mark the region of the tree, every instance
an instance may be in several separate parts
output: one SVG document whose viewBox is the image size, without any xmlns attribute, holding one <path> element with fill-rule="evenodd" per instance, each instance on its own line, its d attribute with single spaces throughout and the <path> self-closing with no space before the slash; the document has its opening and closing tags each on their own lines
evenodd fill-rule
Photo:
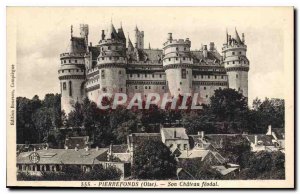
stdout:
<svg viewBox="0 0 300 194">
<path fill-rule="evenodd" d="M 171 153 L 168 147 L 163 144 L 162 142 L 158 141 L 150 140 L 141 143 L 137 146 L 133 156 L 133 176 L 140 179 L 155 179 L 160 180 L 172 178 L 176 177 L 176 162 L 175 158 Z"/>
<path fill-rule="evenodd" d="M 247 110 L 248 109 L 247 102 L 246 98 L 240 93 L 233 89 L 227 88 L 225 89 L 221 89 L 215 90 L 215 94 L 210 98 L 210 106 L 212 113 L 214 113 L 219 121 L 234 121 L 238 117 L 240 113 Z"/>
<path fill-rule="evenodd" d="M 74 127 L 82 127 L 83 123 L 84 116 L 83 115 L 83 111 L 82 104 L 81 104 L 78 102 L 76 102 L 74 108 L 75 109 L 71 111 L 68 116 L 68 125 Z"/>
</svg>

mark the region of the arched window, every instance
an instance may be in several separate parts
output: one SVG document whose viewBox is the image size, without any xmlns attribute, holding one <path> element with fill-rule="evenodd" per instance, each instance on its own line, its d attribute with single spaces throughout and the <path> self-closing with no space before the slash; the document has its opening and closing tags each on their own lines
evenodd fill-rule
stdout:
<svg viewBox="0 0 300 194">
<path fill-rule="evenodd" d="M 73 82 L 69 81 L 69 96 L 72 96 L 72 83 Z"/>
</svg>

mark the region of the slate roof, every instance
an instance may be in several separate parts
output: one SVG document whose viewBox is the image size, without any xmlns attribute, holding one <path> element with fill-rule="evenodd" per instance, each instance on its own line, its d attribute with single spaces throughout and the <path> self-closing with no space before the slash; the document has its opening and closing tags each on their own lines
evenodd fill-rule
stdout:
<svg viewBox="0 0 300 194">
<path fill-rule="evenodd" d="M 65 145 L 68 146 L 68 149 L 74 149 L 78 144 L 78 148 L 81 149 L 85 148 L 88 144 L 89 138 L 88 136 L 82 136 L 78 137 L 67 137 L 65 141 Z"/>
<path fill-rule="evenodd" d="M 228 138 L 237 137 L 235 138 L 241 137 L 241 134 L 206 134 L 205 137 L 208 142 L 210 142 L 213 147 L 218 148 L 222 148 L 223 144 L 224 141 Z"/>
<path fill-rule="evenodd" d="M 281 140 L 284 139 L 285 139 L 285 135 L 284 128 L 272 128 L 272 132 L 274 132 L 277 138 Z"/>
<path fill-rule="evenodd" d="M 118 145 L 112 145 L 112 152 L 115 153 L 127 153 L 128 149 L 128 145 L 126 144 L 122 144 Z"/>
<path fill-rule="evenodd" d="M 166 140 L 169 139 L 184 139 L 188 140 L 189 139 L 186 133 L 186 129 L 184 128 L 161 128 L 161 133 L 165 135 L 164 136 Z"/>
<path fill-rule="evenodd" d="M 107 153 L 108 149 L 106 148 L 101 148 L 99 149 L 91 149 L 87 151 L 85 149 L 81 149 L 77 151 L 74 149 L 57 149 L 39 150 L 35 151 L 39 154 L 40 158 L 38 164 L 94 164 L 99 163 L 101 157 L 102 158 L 106 158 Z M 17 157 L 17 163 L 20 164 L 32 164 L 32 163 L 29 158 L 29 155 L 34 152 L 22 152 L 24 153 L 20 153 Z"/>
<path fill-rule="evenodd" d="M 222 174 L 222 175 L 226 175 L 234 171 L 239 169 L 238 167 L 234 167 L 226 168 L 225 166 L 221 165 L 217 166 L 212 166 L 212 168 L 216 170 Z"/>
<path fill-rule="evenodd" d="M 68 52 L 73 53 L 85 53 L 86 51 L 85 39 L 81 37 L 71 37 L 70 42 L 68 48 Z"/>
<path fill-rule="evenodd" d="M 257 136 L 257 141 L 259 142 L 263 142 L 261 143 L 265 146 L 271 146 L 275 144 L 272 141 L 273 137 L 271 135 L 259 134 L 252 134 L 250 135 L 245 135 L 248 140 L 252 143 L 254 144 L 255 142 L 255 136 Z"/>
<path fill-rule="evenodd" d="M 159 133 L 132 133 L 132 134 L 128 136 L 129 144 L 134 143 L 136 145 L 145 141 L 149 140 L 160 141 L 160 142 L 162 141 L 161 138 L 161 134 Z"/>
</svg>

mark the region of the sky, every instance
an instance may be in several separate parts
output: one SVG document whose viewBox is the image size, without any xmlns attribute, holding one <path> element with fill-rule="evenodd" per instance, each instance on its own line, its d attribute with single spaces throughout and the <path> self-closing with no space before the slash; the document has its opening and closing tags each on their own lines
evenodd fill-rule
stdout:
<svg viewBox="0 0 300 194">
<path fill-rule="evenodd" d="M 168 32 L 173 32 L 173 39 L 183 39 L 188 38 L 192 41 L 191 49 L 200 49 L 201 44 L 208 44 L 213 41 L 219 52 L 226 38 L 226 28 L 233 35 L 235 27 L 240 34 L 244 32 L 247 49 L 247 56 L 250 61 L 249 82 L 249 102 L 257 97 L 262 99 L 266 97 L 273 98 L 284 98 L 285 93 L 284 65 L 285 47 L 290 46 L 284 41 L 290 30 L 291 20 L 288 8 L 247 8 L 235 7 L 231 8 L 211 7 L 184 7 L 180 8 L 172 7 L 150 7 L 146 8 L 138 7 L 125 7 L 121 8 L 101 7 L 96 8 L 90 7 L 81 8 L 77 7 L 43 8 L 29 8 L 16 8 L 9 10 L 9 17 L 13 17 L 17 24 L 17 96 L 24 96 L 30 98 L 37 94 L 42 99 L 46 93 L 59 93 L 58 68 L 60 64 L 59 54 L 66 51 L 70 38 L 70 26 L 73 25 L 73 36 L 79 36 L 79 24 L 84 23 L 89 24 L 89 41 L 96 45 L 100 39 L 102 29 L 107 29 L 112 21 L 116 28 L 123 27 L 126 37 L 129 36 L 134 42 L 134 29 L 136 25 L 145 33 L 144 44 L 147 48 L 150 41 L 151 48 L 162 48 L 162 44 L 166 41 Z"/>
</svg>

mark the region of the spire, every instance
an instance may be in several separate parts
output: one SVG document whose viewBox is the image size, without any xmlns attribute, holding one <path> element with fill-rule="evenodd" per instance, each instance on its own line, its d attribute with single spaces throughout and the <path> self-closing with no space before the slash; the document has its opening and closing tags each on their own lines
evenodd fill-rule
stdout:
<svg viewBox="0 0 300 194">
<path fill-rule="evenodd" d="M 235 40 L 236 40 L 238 44 L 242 44 L 242 42 L 236 29 L 235 27 Z"/>
<path fill-rule="evenodd" d="M 131 52 L 134 48 L 133 45 L 128 35 L 128 48 Z"/>
<path fill-rule="evenodd" d="M 117 38 L 117 33 L 113 24 L 111 23 L 110 29 L 108 31 L 107 38 L 110 39 L 108 38 L 113 39 Z"/>
<path fill-rule="evenodd" d="M 71 25 L 71 39 L 73 36 L 73 25 Z"/>
<path fill-rule="evenodd" d="M 136 24 L 135 31 L 139 31 L 137 26 Z"/>
<path fill-rule="evenodd" d="M 226 27 L 226 43 L 228 43 L 228 29 Z"/>
</svg>

